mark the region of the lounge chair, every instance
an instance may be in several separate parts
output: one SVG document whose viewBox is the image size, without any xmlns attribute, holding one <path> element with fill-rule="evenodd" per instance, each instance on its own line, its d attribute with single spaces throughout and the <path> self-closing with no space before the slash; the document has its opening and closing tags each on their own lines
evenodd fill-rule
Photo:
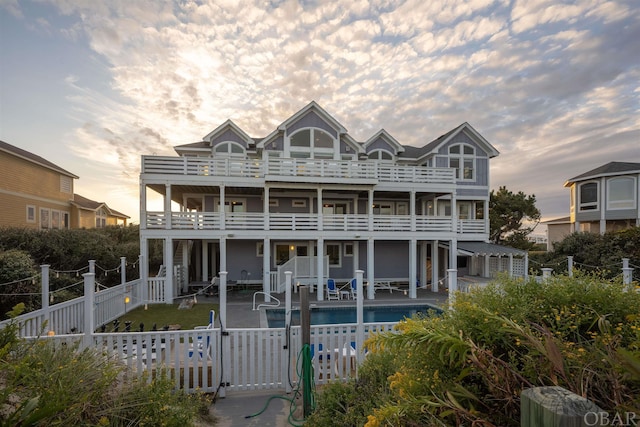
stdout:
<svg viewBox="0 0 640 427">
<path fill-rule="evenodd" d="M 329 278 L 328 280 L 327 278 L 327 289 L 326 287 L 327 300 L 338 300 L 340 299 L 340 295 L 335 283 L 334 279 Z"/>
<path fill-rule="evenodd" d="M 207 333 L 196 336 L 196 342 L 191 344 L 189 349 L 188 356 L 190 358 L 194 358 L 197 352 L 199 359 L 204 359 L 206 354 L 206 358 L 209 359 L 211 358 L 211 342 L 210 344 L 211 335 Z M 210 323 L 205 326 L 195 326 L 194 329 L 197 330 L 209 330 L 214 329 L 215 314 L 215 310 L 210 310 Z"/>
<path fill-rule="evenodd" d="M 351 296 L 354 301 L 357 297 L 357 282 L 355 278 L 354 278 L 350 280 L 350 286 Z"/>
</svg>

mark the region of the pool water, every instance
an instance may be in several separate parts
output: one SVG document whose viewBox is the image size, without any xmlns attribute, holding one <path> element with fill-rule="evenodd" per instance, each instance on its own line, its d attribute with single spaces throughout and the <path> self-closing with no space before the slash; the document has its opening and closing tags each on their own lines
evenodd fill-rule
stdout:
<svg viewBox="0 0 640 427">
<path fill-rule="evenodd" d="M 365 323 L 397 322 L 407 317 L 411 317 L 419 313 L 426 315 L 429 311 L 433 311 L 437 314 L 442 313 L 441 309 L 435 306 L 425 304 L 423 305 L 381 306 L 367 306 L 363 308 L 363 317 Z M 311 324 L 315 325 L 356 323 L 356 307 L 311 307 Z M 284 327 L 285 317 L 285 311 L 282 307 L 275 309 L 265 309 L 268 327 L 273 328 Z M 299 310 L 292 310 L 292 325 L 300 325 L 300 314 Z"/>
</svg>

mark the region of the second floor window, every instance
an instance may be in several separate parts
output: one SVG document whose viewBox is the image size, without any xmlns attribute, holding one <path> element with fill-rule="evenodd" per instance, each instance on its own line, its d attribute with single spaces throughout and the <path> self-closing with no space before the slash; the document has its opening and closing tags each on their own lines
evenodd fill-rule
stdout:
<svg viewBox="0 0 640 427">
<path fill-rule="evenodd" d="M 596 182 L 583 183 L 585 184 L 580 185 L 579 190 L 579 211 L 598 210 L 598 183 Z"/>
<path fill-rule="evenodd" d="M 461 143 L 452 145 L 449 148 L 449 167 L 455 169 L 456 173 L 456 179 L 461 180 L 475 180 L 475 148 L 470 145 Z"/>
<path fill-rule="evenodd" d="M 393 160 L 393 155 L 389 152 L 385 150 L 379 149 L 371 151 L 368 155 L 368 158 L 372 160 Z"/>
<path fill-rule="evenodd" d="M 224 142 L 215 146 L 214 152 L 216 156 L 232 157 L 244 157 L 245 153 L 244 148 L 240 144 L 233 142 Z"/>
<path fill-rule="evenodd" d="M 312 128 L 310 129 L 303 129 L 290 136 L 290 158 L 305 158 L 334 159 L 334 140 L 332 136 L 320 129 Z"/>
<path fill-rule="evenodd" d="M 607 183 L 608 187 L 607 205 L 608 209 L 632 209 L 636 206 L 635 195 L 635 182 L 634 178 L 628 177 L 611 178 Z"/>
</svg>

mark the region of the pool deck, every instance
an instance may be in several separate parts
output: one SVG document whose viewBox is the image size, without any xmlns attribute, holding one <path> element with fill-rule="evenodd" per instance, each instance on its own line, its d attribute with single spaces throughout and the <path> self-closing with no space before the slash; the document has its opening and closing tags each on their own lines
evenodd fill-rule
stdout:
<svg viewBox="0 0 640 427">
<path fill-rule="evenodd" d="M 263 308 L 253 311 L 253 297 L 255 290 L 236 290 L 227 294 L 227 321 L 226 328 L 253 328 L 266 327 L 266 318 Z M 402 290 L 398 291 L 377 290 L 374 300 L 364 299 L 364 306 L 416 305 L 426 304 L 444 308 L 448 303 L 448 293 L 445 289 L 436 293 L 426 289 L 418 289 L 416 298 L 411 300 Z M 355 306 L 356 301 L 352 299 L 318 301 L 316 293 L 310 293 L 310 307 L 322 307 Z M 295 292 L 292 296 L 292 307 L 297 308 L 300 304 L 300 294 Z M 197 296 L 199 301 L 219 303 L 219 297 L 207 297 Z M 272 294 L 281 301 L 280 307 L 284 308 L 285 294 Z M 257 304 L 263 302 L 263 296 L 256 296 Z"/>
</svg>

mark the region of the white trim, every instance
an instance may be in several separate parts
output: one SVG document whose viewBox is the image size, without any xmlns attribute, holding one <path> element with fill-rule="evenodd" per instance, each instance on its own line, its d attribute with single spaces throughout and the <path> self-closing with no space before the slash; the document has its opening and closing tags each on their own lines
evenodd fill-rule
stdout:
<svg viewBox="0 0 640 427">
<path fill-rule="evenodd" d="M 588 181 L 578 184 L 577 191 L 577 204 L 578 212 L 592 212 L 600 210 L 600 197 L 601 199 L 600 190 L 600 181 Z M 596 201 L 594 202 L 583 203 L 582 200 L 581 190 L 583 186 L 588 184 L 596 184 Z M 583 206 L 596 206 L 592 209 L 583 209 Z"/>
<path fill-rule="evenodd" d="M 37 217 L 37 210 L 35 205 L 26 205 L 26 222 L 29 223 L 36 223 Z M 32 209 L 33 213 L 33 217 L 31 219 L 30 216 L 30 209 Z"/>
<path fill-rule="evenodd" d="M 343 243 L 344 247 L 344 256 L 347 257 L 353 257 L 354 255 L 354 246 L 353 242 L 345 242 Z M 347 248 L 350 246 L 351 248 L 350 253 Z"/>
</svg>

